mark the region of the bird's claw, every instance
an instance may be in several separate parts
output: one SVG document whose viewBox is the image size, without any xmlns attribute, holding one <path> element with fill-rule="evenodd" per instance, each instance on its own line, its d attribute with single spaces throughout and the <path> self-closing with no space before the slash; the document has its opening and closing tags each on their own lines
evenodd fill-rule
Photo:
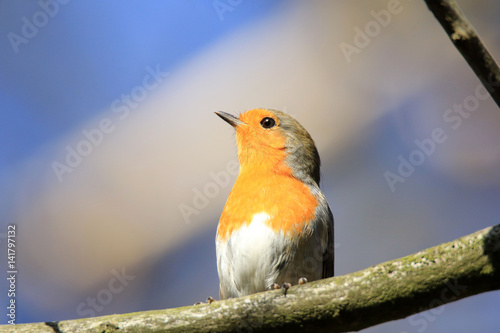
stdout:
<svg viewBox="0 0 500 333">
<path fill-rule="evenodd" d="M 279 284 L 275 283 L 273 283 L 270 287 L 271 290 L 280 289 L 281 289 L 281 286 Z"/>
<path fill-rule="evenodd" d="M 284 295 L 286 298 L 287 290 L 292 286 L 291 283 L 286 282 L 284 283 L 283 284 L 281 288 L 284 290 Z"/>
</svg>

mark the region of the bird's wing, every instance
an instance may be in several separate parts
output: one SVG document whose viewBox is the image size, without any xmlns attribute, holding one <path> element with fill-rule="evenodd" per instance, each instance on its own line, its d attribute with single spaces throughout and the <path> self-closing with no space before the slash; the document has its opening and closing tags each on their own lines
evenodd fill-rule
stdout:
<svg viewBox="0 0 500 333">
<path fill-rule="evenodd" d="M 326 278 L 334 276 L 334 220 L 333 215 L 328 206 L 328 215 L 329 219 L 328 224 L 328 234 L 327 247 L 323 255 L 323 278 Z"/>
</svg>

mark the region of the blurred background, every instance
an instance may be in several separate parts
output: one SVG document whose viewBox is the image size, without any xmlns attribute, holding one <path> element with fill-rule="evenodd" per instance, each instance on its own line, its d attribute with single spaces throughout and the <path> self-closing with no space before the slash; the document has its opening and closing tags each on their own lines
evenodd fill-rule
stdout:
<svg viewBox="0 0 500 333">
<path fill-rule="evenodd" d="M 218 109 L 235 114 L 260 106 L 284 110 L 299 120 L 315 139 L 322 159 L 322 186 L 336 219 L 336 275 L 346 274 L 424 249 L 499 223 L 500 175 L 500 112 L 422 1 L 364 1 L 238 1 L 234 0 L 134 1 L 4 0 L 0 2 L 0 230 L 1 267 L 6 267 L 6 235 L 8 223 L 17 225 L 17 323 L 58 320 L 190 305 L 218 293 L 214 238 L 219 216 L 235 178 L 236 149 L 233 129 L 212 113 Z M 363 332 L 497 332 L 499 324 L 500 292 L 491 292 L 449 304 L 438 309 L 367 329 Z M 500 59 L 500 2 L 463 0 L 459 3 L 493 55 Z M 3 309 L 8 305 L 7 282 L 0 283 L 0 304 Z M 2 314 L 0 324 L 8 322 Z"/>
</svg>

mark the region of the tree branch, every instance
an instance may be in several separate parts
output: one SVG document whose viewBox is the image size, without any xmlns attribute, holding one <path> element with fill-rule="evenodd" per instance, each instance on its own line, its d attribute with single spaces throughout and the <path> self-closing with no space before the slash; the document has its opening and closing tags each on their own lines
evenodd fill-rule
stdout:
<svg viewBox="0 0 500 333">
<path fill-rule="evenodd" d="M 495 61 L 482 42 L 471 24 L 467 19 L 454 0 L 425 0 L 428 7 L 442 26 L 455 46 L 465 59 L 469 65 L 488 91 L 498 106 L 500 107 L 500 91 L 499 87 L 500 79 L 500 70 Z"/>
<path fill-rule="evenodd" d="M 500 224 L 450 242 L 433 247 L 406 257 L 377 265 L 355 273 L 312 282 L 290 288 L 286 297 L 279 291 L 270 291 L 239 298 L 186 307 L 47 323 L 26 324 L 0 327 L 0 332 L 138 332 L 220 332 L 251 331 L 302 332 L 306 331 L 323 332 L 337 332 L 354 331 L 400 318 L 470 296 L 500 288 Z"/>
</svg>

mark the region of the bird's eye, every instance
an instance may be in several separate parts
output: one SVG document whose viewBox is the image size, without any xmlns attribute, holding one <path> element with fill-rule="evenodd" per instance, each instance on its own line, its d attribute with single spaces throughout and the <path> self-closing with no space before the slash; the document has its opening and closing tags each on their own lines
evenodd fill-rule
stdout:
<svg viewBox="0 0 500 333">
<path fill-rule="evenodd" d="M 260 123 L 263 128 L 267 129 L 271 128 L 275 126 L 276 122 L 273 118 L 267 117 L 266 117 L 262 119 Z"/>
</svg>

